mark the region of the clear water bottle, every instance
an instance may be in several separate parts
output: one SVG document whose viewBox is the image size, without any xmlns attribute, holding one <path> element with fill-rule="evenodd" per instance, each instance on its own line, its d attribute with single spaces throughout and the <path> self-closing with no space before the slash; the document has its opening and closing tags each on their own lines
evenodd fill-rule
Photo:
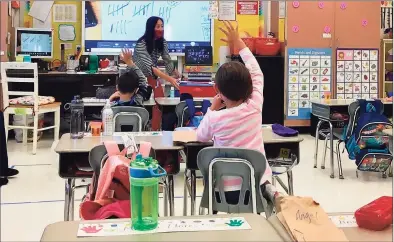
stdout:
<svg viewBox="0 0 394 242">
<path fill-rule="evenodd" d="M 109 100 L 107 100 L 103 110 L 102 113 L 103 134 L 105 136 L 109 136 L 113 135 L 114 129 L 114 122 L 113 117 L 114 117 L 112 108 Z"/>
<path fill-rule="evenodd" d="M 84 106 L 83 101 L 79 95 L 75 96 L 74 97 L 74 98 L 69 105 L 70 111 L 71 109 L 70 128 L 70 137 L 73 139 L 78 139 L 83 138 L 85 130 L 84 117 Z"/>
</svg>

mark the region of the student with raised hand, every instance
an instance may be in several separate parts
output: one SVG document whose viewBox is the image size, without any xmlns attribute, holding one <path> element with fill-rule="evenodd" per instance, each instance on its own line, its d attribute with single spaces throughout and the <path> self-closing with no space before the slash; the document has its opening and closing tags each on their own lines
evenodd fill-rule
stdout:
<svg viewBox="0 0 394 242">
<path fill-rule="evenodd" d="M 264 77 L 258 63 L 253 55 L 239 36 L 238 31 L 238 26 L 234 27 L 226 20 L 224 28 L 220 28 L 227 38 L 221 40 L 227 42 L 230 47 L 240 50 L 239 53 L 245 65 L 237 61 L 233 61 L 223 64 L 218 70 L 215 76 L 215 83 L 214 88 L 218 94 L 214 98 L 213 103 L 201 122 L 197 130 L 197 139 L 202 142 L 206 142 L 213 139 L 215 147 L 228 147 L 243 148 L 257 150 L 265 154 L 262 132 L 262 117 Z M 241 177 L 232 177 L 228 176 L 223 178 L 226 201 L 237 205 L 242 182 Z M 267 161 L 266 169 L 261 181 L 262 187 L 265 191 L 269 190 L 271 195 L 270 200 L 277 193 L 275 188 L 269 182 L 272 178 L 272 171 Z M 226 109 L 220 110 L 224 105 Z M 265 185 L 270 186 L 267 190 Z"/>
</svg>

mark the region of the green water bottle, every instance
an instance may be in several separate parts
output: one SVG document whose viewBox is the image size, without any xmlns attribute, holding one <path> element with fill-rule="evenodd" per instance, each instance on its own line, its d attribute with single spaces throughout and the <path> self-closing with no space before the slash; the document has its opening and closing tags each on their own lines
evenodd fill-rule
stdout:
<svg viewBox="0 0 394 242">
<path fill-rule="evenodd" d="M 159 206 L 158 202 L 159 198 L 159 177 L 166 175 L 166 171 L 158 164 L 157 160 L 150 158 L 143 158 L 141 155 L 137 155 L 136 159 L 130 164 L 130 190 L 131 212 L 132 229 L 142 231 L 152 230 L 156 228 L 158 224 L 158 220 Z"/>
</svg>

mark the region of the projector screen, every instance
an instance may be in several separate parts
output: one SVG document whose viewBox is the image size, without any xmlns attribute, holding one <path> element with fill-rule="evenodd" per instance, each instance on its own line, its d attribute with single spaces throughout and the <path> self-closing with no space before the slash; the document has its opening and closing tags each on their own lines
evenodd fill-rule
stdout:
<svg viewBox="0 0 394 242">
<path fill-rule="evenodd" d="M 144 34 L 145 30 L 146 20 L 152 16 L 158 16 L 164 19 L 164 38 L 168 41 L 170 53 L 184 53 L 184 46 L 211 46 L 211 21 L 209 17 L 209 1 L 91 1 L 84 1 L 84 9 L 83 24 L 84 28 L 83 33 L 85 52 L 102 53 L 119 53 L 122 48 L 133 48 L 140 37 Z"/>
</svg>

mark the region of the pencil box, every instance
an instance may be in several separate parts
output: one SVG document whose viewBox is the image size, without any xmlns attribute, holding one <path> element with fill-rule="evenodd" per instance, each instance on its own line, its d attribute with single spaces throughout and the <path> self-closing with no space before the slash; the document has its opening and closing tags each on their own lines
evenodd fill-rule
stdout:
<svg viewBox="0 0 394 242">
<path fill-rule="evenodd" d="M 371 230 L 378 231 L 383 230 L 387 227 L 392 224 L 393 218 L 393 198 L 389 196 L 383 196 L 362 207 L 355 212 L 356 221 L 359 227 Z"/>
</svg>

